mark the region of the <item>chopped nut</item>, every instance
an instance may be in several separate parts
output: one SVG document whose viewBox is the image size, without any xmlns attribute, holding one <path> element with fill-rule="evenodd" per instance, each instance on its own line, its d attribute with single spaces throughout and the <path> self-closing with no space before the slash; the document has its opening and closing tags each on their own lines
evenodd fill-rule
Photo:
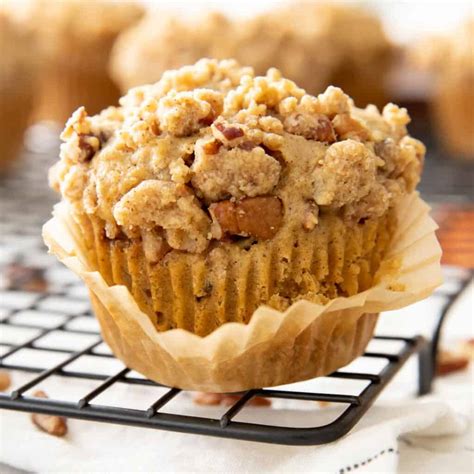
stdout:
<svg viewBox="0 0 474 474">
<path fill-rule="evenodd" d="M 80 150 L 80 154 L 78 156 L 78 162 L 87 162 L 91 160 L 100 147 L 100 140 L 93 135 L 89 134 L 78 134 L 78 146 Z"/>
<path fill-rule="evenodd" d="M 474 338 L 472 338 L 462 342 L 460 345 L 460 352 L 471 360 L 471 361 L 474 360 Z"/>
<path fill-rule="evenodd" d="M 204 144 L 202 148 L 207 155 L 214 155 L 218 153 L 222 145 L 222 143 L 217 140 L 212 140 Z"/>
<path fill-rule="evenodd" d="M 41 430 L 51 435 L 59 437 L 66 435 L 67 431 L 67 423 L 66 418 L 59 416 L 35 413 L 31 415 L 32 422 Z M 34 397 L 41 398 L 48 398 L 47 394 L 41 390 L 37 390 L 33 395 Z"/>
<path fill-rule="evenodd" d="M 218 405 L 230 406 L 237 402 L 241 397 L 241 395 L 230 394 L 210 393 L 200 392 L 195 395 L 193 400 L 196 404 L 206 406 L 220 406 Z M 261 397 L 253 397 L 248 403 L 249 406 L 271 406 L 271 400 Z"/>
<path fill-rule="evenodd" d="M 395 142 L 392 138 L 387 138 L 374 144 L 374 151 L 376 155 L 380 157 L 386 161 L 390 159 L 391 161 L 398 153 L 398 148 Z"/>
<path fill-rule="evenodd" d="M 199 123 L 205 126 L 210 126 L 214 121 L 216 117 L 212 110 L 207 116 L 202 119 L 199 120 Z"/>
<path fill-rule="evenodd" d="M 361 141 L 365 141 L 370 139 L 370 134 L 367 128 L 358 120 L 352 117 L 348 114 L 338 114 L 333 119 L 332 123 L 339 139 L 343 140 L 348 139 L 356 139 Z"/>
<path fill-rule="evenodd" d="M 9 387 L 11 384 L 11 379 L 10 375 L 6 372 L 4 371 L 0 371 L 0 391 L 6 391 Z"/>
<path fill-rule="evenodd" d="M 254 142 L 250 141 L 245 141 L 239 145 L 239 149 L 240 148 L 244 150 L 249 151 L 256 147 L 257 146 Z"/>
<path fill-rule="evenodd" d="M 167 244 L 166 240 L 155 232 L 143 230 L 142 235 L 143 248 L 146 260 L 151 263 L 156 263 L 160 261 L 172 248 Z"/>
<path fill-rule="evenodd" d="M 227 126 L 222 123 L 216 123 L 215 126 L 218 131 L 221 132 L 225 139 L 230 141 L 243 136 L 244 134 L 243 130 L 239 127 L 231 126 Z"/>
<path fill-rule="evenodd" d="M 469 359 L 464 354 L 443 350 L 438 353 L 436 368 L 436 374 L 440 376 L 451 374 L 451 373 L 463 370 L 469 365 Z"/>
<path fill-rule="evenodd" d="M 161 132 L 158 123 L 156 121 L 152 121 L 150 125 L 150 128 L 153 134 L 157 136 L 160 135 Z"/>
<path fill-rule="evenodd" d="M 283 210 L 281 201 L 276 197 L 268 197 L 263 197 L 245 198 L 239 201 L 234 202 L 230 200 L 212 204 L 209 209 L 211 213 L 218 222 L 224 233 L 228 233 L 232 235 L 250 236 L 260 239 L 270 239 L 275 235 L 281 226 Z"/>
<path fill-rule="evenodd" d="M 336 136 L 331 121 L 327 116 L 319 114 L 312 114 L 294 113 L 285 118 L 284 125 L 286 131 L 293 134 L 302 136 L 308 139 L 323 142 L 332 143 L 336 141 Z"/>
<path fill-rule="evenodd" d="M 37 292 L 44 292 L 47 288 L 47 281 L 46 281 L 43 269 L 35 267 L 30 267 L 16 263 L 9 264 L 5 270 L 6 289 Z"/>
</svg>

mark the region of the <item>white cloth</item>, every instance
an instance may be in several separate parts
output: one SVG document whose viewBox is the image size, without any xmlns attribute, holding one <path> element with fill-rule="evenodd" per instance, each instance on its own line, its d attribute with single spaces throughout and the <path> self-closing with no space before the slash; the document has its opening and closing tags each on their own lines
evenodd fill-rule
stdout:
<svg viewBox="0 0 474 474">
<path fill-rule="evenodd" d="M 1 449 L 1 460 L 13 466 L 36 472 L 257 472 L 338 472 L 358 469 L 362 472 L 396 472 L 399 461 L 399 437 L 412 433 L 421 434 L 426 436 L 446 436 L 465 432 L 467 423 L 458 416 L 444 403 L 429 399 L 401 404 L 387 404 L 374 407 L 361 421 L 350 435 L 335 443 L 318 447 L 301 447 L 281 446 L 212 438 L 128 427 L 69 420 L 69 435 L 63 439 L 49 436 L 33 428 L 28 415 L 4 411 L 1 415 L 2 436 Z M 293 412 L 287 414 L 292 423 L 301 422 L 314 417 L 314 409 L 301 411 L 296 418 Z M 253 408 L 255 418 L 263 420 L 271 418 L 271 412 L 264 408 Z M 449 472 L 469 472 L 469 463 L 458 466 L 459 470 Z M 416 452 L 411 460 L 404 463 L 416 468 Z M 445 466 L 449 469 L 459 456 L 458 452 Z M 435 472 L 417 468 L 415 472 Z M 414 441 L 409 440 L 412 451 Z M 320 411 L 330 412 L 331 408 Z"/>
<path fill-rule="evenodd" d="M 28 414 L 5 411 L 0 412 L 0 461 L 18 468 L 38 472 L 314 472 L 416 472 L 473 472 L 472 429 L 469 425 L 473 408 L 472 403 L 473 371 L 467 371 L 437 380 L 435 394 L 415 400 L 412 395 L 415 384 L 415 361 L 411 360 L 383 393 L 380 399 L 347 436 L 334 443 L 322 446 L 298 447 L 263 444 L 73 420 L 68 421 L 69 431 L 67 437 L 58 439 L 40 432 L 32 425 Z M 276 401 L 275 410 L 267 408 L 245 408 L 236 420 L 257 421 L 290 426 L 316 426 L 333 419 L 340 412 L 336 406 L 320 409 L 312 402 L 295 402 L 295 406 Z M 160 395 L 155 388 L 116 384 L 92 402 L 144 409 Z M 453 336 L 465 336 L 471 326 L 472 292 L 471 287 L 446 326 Z M 70 380 L 68 384 L 56 377 L 44 387 L 53 399 L 59 396 L 78 400 L 77 391 L 83 394 L 93 387 L 90 382 Z M 188 394 L 180 394 L 162 411 L 215 417 L 226 408 L 196 407 Z M 384 315 L 378 333 L 401 332 L 420 312 L 419 305 L 396 315 Z M 14 385 L 18 385 L 30 376 L 14 373 Z M 318 391 L 324 391 L 324 379 L 317 379 Z M 424 306 L 425 314 L 433 309 L 433 302 Z"/>
</svg>

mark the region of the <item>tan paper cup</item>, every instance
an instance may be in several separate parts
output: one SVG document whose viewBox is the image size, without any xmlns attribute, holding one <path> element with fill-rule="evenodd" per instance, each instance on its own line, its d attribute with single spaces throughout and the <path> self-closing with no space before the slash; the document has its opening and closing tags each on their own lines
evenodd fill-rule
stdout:
<svg viewBox="0 0 474 474">
<path fill-rule="evenodd" d="M 428 216 L 429 208 L 419 197 L 416 192 L 399 201 L 396 211 L 400 225 L 393 239 L 376 279 L 376 284 L 367 290 L 351 297 L 337 298 L 323 305 L 300 300 L 283 313 L 262 305 L 254 312 L 249 324 L 225 323 L 206 337 L 201 337 L 181 329 L 158 332 L 146 314 L 141 311 L 127 288 L 120 285 L 108 286 L 100 274 L 88 268 L 78 240 L 80 234 L 64 203 L 57 205 L 53 217 L 44 227 L 43 236 L 51 252 L 84 280 L 90 291 L 94 310 L 99 320 L 103 336 L 116 356 L 129 367 L 160 383 L 185 389 L 218 392 L 230 392 L 285 384 L 327 374 L 347 364 L 363 352 L 373 334 L 378 312 L 400 308 L 426 297 L 441 283 L 440 261 L 441 251 L 435 235 L 436 223 Z"/>
</svg>

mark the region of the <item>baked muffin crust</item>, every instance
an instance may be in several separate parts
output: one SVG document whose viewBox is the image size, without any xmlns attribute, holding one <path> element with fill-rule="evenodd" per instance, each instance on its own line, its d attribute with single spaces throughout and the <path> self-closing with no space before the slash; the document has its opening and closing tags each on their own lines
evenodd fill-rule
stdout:
<svg viewBox="0 0 474 474">
<path fill-rule="evenodd" d="M 51 183 L 77 210 L 104 219 L 107 239 L 142 238 L 152 258 L 159 258 L 170 250 L 200 253 L 235 238 L 270 239 L 283 228 L 315 229 L 320 214 L 334 214 L 342 217 L 351 225 L 380 217 L 390 208 L 401 194 L 412 192 L 419 180 L 425 151 L 421 142 L 408 136 L 406 128 L 409 118 L 406 110 L 389 103 L 380 114 L 375 105 L 359 110 L 341 89 L 330 87 L 322 94 L 313 97 L 272 68 L 263 76 L 255 76 L 251 68 L 242 68 L 233 60 L 202 60 L 193 65 L 165 73 L 158 83 L 133 89 L 121 99 L 119 107 L 111 107 L 96 116 L 89 116 L 84 108 L 78 109 L 68 122 L 62 136 L 61 159 L 51 172 Z"/>
</svg>

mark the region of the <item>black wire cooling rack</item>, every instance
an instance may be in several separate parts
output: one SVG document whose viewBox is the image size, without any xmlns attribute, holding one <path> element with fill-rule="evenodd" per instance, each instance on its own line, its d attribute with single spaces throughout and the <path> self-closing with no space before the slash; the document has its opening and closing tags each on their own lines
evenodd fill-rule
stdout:
<svg viewBox="0 0 474 474">
<path fill-rule="evenodd" d="M 32 374 L 31 379 L 17 387 L 10 394 L 0 394 L 0 408 L 57 415 L 80 419 L 271 443 L 295 445 L 315 445 L 333 441 L 348 433 L 367 411 L 377 397 L 412 354 L 418 354 L 418 394 L 424 394 L 430 391 L 433 378 L 437 346 L 442 323 L 447 312 L 470 278 L 468 274 L 451 275 L 451 287 L 438 295 L 445 300 L 431 341 L 422 337 L 375 336 L 377 342 L 398 342 L 402 347 L 397 353 L 368 351 L 362 357 L 384 361 L 383 368 L 376 374 L 343 369 L 328 375 L 330 380 L 341 379 L 367 382 L 365 388 L 355 396 L 342 393 L 318 393 L 293 389 L 291 385 L 281 389 L 260 388 L 242 393 L 240 398 L 217 418 L 202 416 L 166 413 L 165 408 L 182 390 L 162 386 L 144 378 L 122 366 L 113 373 L 106 375 L 95 370 L 97 360 L 107 358 L 115 360 L 111 353 L 103 350 L 103 344 L 89 306 L 85 289 L 80 281 L 43 252 L 33 238 L 16 236 L 2 245 L 4 265 L 24 265 L 26 261 L 41 269 L 48 284 L 48 291 L 41 293 L 5 289 L 0 294 L 0 335 L 19 331 L 22 336 L 8 342 L 8 337 L 0 343 L 3 352 L 0 362 L 0 368 Z M 312 427 L 275 426 L 259 423 L 236 421 L 235 416 L 257 396 L 275 399 L 329 402 L 346 407 L 338 417 L 328 424 Z M 160 394 L 153 403 L 140 409 L 124 408 L 95 403 L 97 398 L 116 384 L 131 384 L 160 388 Z M 72 379 L 84 379 L 95 383 L 95 387 L 73 402 L 57 398 L 42 399 L 31 396 L 28 391 L 55 376 L 65 383 Z M 72 335 L 83 339 L 81 344 L 68 347 L 53 345 L 52 340 L 67 340 Z M 62 357 L 58 363 L 46 364 L 40 362 L 44 353 L 55 354 Z M 74 369 L 75 362 L 88 357 L 87 370 Z M 31 355 L 26 363 L 21 355 L 25 351 Z"/>
</svg>

